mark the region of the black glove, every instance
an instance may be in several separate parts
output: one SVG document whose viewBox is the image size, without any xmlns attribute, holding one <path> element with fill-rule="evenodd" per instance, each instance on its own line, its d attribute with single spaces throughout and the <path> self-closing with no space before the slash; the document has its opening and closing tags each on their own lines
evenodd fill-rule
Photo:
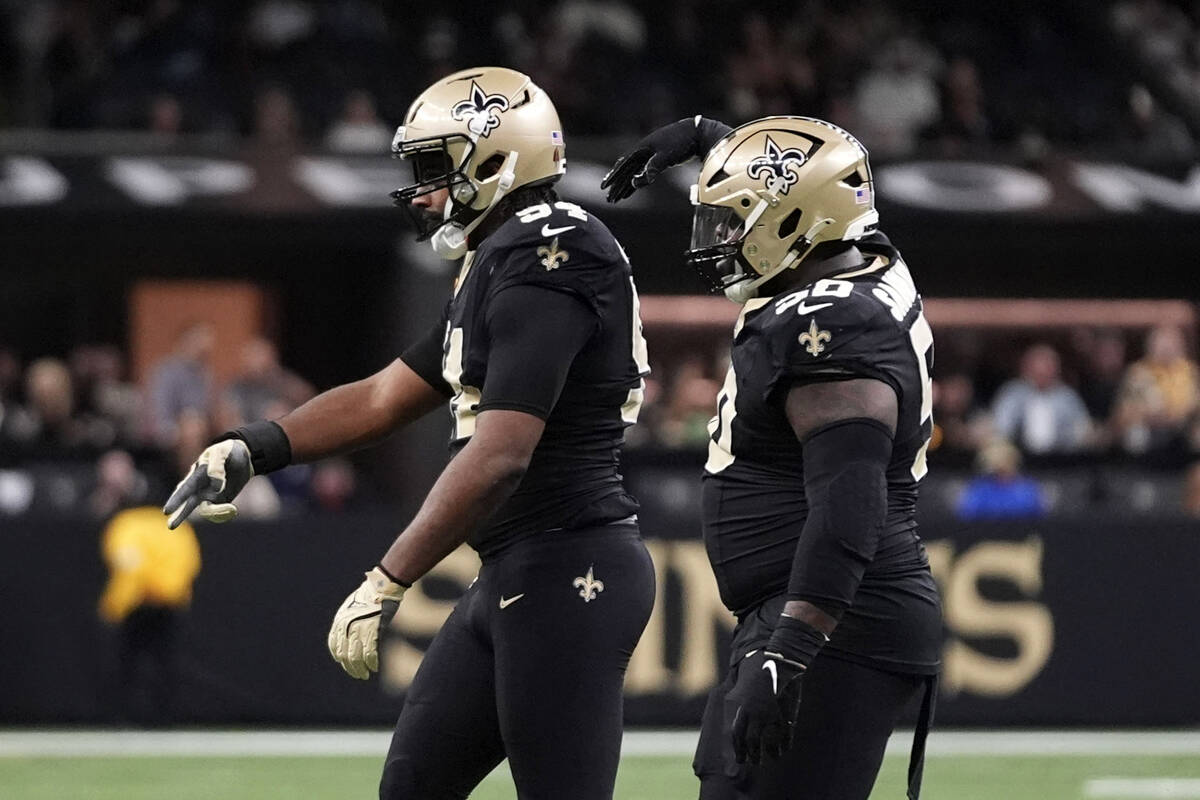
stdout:
<svg viewBox="0 0 1200 800">
<path fill-rule="evenodd" d="M 764 757 L 775 759 L 791 748 L 801 701 L 801 681 L 806 670 L 828 639 L 823 632 L 805 622 L 785 614 L 780 616 L 770 639 L 763 649 L 751 652 L 739 665 L 736 682 L 727 699 L 737 705 L 732 725 L 732 739 L 736 760 L 741 763 L 759 764 Z"/>
<path fill-rule="evenodd" d="M 726 698 L 737 706 L 732 725 L 732 739 L 735 756 L 738 763 L 760 764 L 764 758 L 775 759 L 791 748 L 793 729 L 799 714 L 801 698 L 801 682 L 806 668 L 797 662 L 787 660 L 759 649 L 751 652 L 738 666 L 738 676 L 734 687 Z"/>
<path fill-rule="evenodd" d="M 637 189 L 654 182 L 661 171 L 682 163 L 695 156 L 704 156 L 714 143 L 731 130 L 727 125 L 701 117 L 694 117 L 680 120 L 657 129 L 641 140 L 632 151 L 620 157 L 602 180 L 601 189 L 608 189 L 607 202 L 615 203 L 630 196 Z"/>
</svg>

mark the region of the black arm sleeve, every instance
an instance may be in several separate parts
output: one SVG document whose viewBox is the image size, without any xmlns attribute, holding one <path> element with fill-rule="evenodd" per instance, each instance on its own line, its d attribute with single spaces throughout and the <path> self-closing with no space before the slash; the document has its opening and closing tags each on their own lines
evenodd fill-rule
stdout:
<svg viewBox="0 0 1200 800">
<path fill-rule="evenodd" d="M 571 293 L 544 286 L 517 284 L 503 289 L 493 296 L 488 305 L 486 320 L 490 339 L 486 377 L 477 410 L 502 409 L 522 411 L 544 419 L 548 418 L 561 392 L 574 359 L 598 328 L 600 319 L 582 299 Z"/>
<path fill-rule="evenodd" d="M 804 476 L 808 515 L 796 549 L 788 589 L 788 599 L 808 601 L 838 619 L 851 604 L 867 567 L 874 558 L 887 509 L 886 471 L 891 457 L 893 435 L 881 421 L 868 418 L 852 418 L 831 423 L 815 430 L 803 442 Z"/>
<path fill-rule="evenodd" d="M 400 356 L 401 360 L 431 386 L 445 396 L 452 397 L 454 393 L 443 377 L 442 372 L 446 323 L 444 317 L 404 351 Z"/>
<path fill-rule="evenodd" d="M 698 117 L 695 124 L 696 128 L 697 155 L 702 159 L 720 139 L 724 138 L 733 128 L 722 122 L 704 117 Z"/>
</svg>

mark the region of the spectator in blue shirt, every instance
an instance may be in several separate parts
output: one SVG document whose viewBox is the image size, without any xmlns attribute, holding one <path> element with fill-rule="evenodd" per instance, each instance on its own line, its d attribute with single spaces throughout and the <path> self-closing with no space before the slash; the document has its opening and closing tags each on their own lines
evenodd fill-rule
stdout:
<svg viewBox="0 0 1200 800">
<path fill-rule="evenodd" d="M 996 439 L 982 448 L 977 459 L 977 467 L 981 474 L 968 483 L 958 500 L 956 512 L 960 518 L 966 520 L 995 519 L 1026 519 L 1044 516 L 1047 510 L 1040 486 L 1032 479 L 1020 474 L 1021 457 L 1018 449 L 1004 439 Z"/>
</svg>

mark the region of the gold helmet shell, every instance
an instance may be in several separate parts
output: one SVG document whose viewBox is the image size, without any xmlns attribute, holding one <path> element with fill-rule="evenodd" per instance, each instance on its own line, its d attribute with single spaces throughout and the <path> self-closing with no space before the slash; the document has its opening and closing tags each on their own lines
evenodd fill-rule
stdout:
<svg viewBox="0 0 1200 800">
<path fill-rule="evenodd" d="M 691 247 L 686 258 L 717 288 L 739 303 L 753 297 L 757 288 L 786 269 L 796 267 L 821 242 L 858 240 L 875 229 L 879 219 L 874 204 L 874 187 L 866 149 L 851 134 L 836 125 L 809 117 L 773 116 L 750 122 L 731 131 L 706 154 L 692 199 L 696 207 Z"/>
<path fill-rule="evenodd" d="M 397 204 L 408 207 L 414 197 L 446 187 L 451 194 L 443 219 L 432 225 L 414 213 L 421 239 L 434 237 L 435 251 L 440 239 L 453 239 L 451 250 L 465 250 L 466 235 L 486 217 L 503 196 L 518 188 L 557 180 L 566 171 L 565 149 L 560 120 L 552 101 L 526 74 L 502 67 L 484 67 L 460 71 L 435 82 L 413 101 L 392 141 L 392 154 L 413 163 L 414 183 L 391 193 Z"/>
</svg>

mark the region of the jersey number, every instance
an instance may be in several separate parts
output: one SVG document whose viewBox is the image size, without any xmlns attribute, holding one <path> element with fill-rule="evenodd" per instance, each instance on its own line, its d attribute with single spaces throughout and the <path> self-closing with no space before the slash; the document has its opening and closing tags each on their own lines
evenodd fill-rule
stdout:
<svg viewBox="0 0 1200 800">
<path fill-rule="evenodd" d="M 543 219 L 550 216 L 552 212 L 551 204 L 543 203 L 525 208 L 515 213 L 521 223 L 528 223 Z M 559 201 L 554 203 L 553 207 L 566 212 L 569 217 L 583 221 L 587 221 L 588 217 L 586 212 L 577 204 Z"/>
<path fill-rule="evenodd" d="M 833 279 L 823 279 L 816 282 L 811 289 L 804 289 L 787 295 L 776 303 L 775 314 L 781 315 L 795 306 L 798 314 L 804 315 L 828 306 L 829 302 L 814 305 L 810 307 L 803 302 L 811 297 L 815 299 L 820 298 L 836 299 L 849 297 L 853 290 L 854 284 L 848 281 Z"/>
</svg>

